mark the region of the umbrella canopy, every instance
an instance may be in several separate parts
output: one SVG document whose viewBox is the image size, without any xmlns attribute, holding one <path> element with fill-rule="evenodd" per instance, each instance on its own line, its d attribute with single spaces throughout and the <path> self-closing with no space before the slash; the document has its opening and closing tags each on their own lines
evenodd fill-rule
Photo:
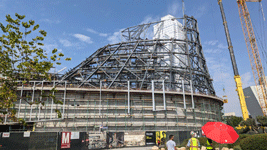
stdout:
<svg viewBox="0 0 267 150">
<path fill-rule="evenodd" d="M 234 128 L 221 122 L 207 122 L 202 128 L 202 130 L 207 138 L 209 138 L 214 141 L 221 144 L 230 144 L 235 143 L 239 136 L 234 129 Z"/>
</svg>

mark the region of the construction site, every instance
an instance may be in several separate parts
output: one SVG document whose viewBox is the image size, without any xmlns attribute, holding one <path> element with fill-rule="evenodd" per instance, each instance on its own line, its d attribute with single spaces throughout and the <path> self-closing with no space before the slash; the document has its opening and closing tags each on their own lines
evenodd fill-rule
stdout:
<svg viewBox="0 0 267 150">
<path fill-rule="evenodd" d="M 216 96 L 203 52 L 199 35 L 197 20 L 192 17 L 176 18 L 168 14 L 159 21 L 135 26 L 124 29 L 121 33 L 126 42 L 119 43 L 105 46 L 97 50 L 89 57 L 63 75 L 55 74 L 52 82 L 43 81 L 31 81 L 28 85 L 19 83 L 18 94 L 22 97 L 30 97 L 29 101 L 35 102 L 43 98 L 41 92 L 49 93 L 51 89 L 55 87 L 58 92 L 53 92 L 57 99 L 62 101 L 64 105 L 54 104 L 53 99 L 46 98 L 45 104 L 31 105 L 22 100 L 16 102 L 16 106 L 18 118 L 23 118 L 26 122 L 35 122 L 35 131 L 99 131 L 100 128 L 108 131 L 137 130 L 180 131 L 197 130 L 208 121 L 222 121 L 223 99 Z M 63 117 L 59 118 L 55 110 L 60 111 Z M 10 122 L 7 116 L 5 122 Z M 185 22 L 183 26 L 180 22 Z"/>
<path fill-rule="evenodd" d="M 226 95 L 218 96 L 213 85 L 214 81 L 209 71 L 200 37 L 198 22 L 196 18 L 185 15 L 184 1 L 182 0 L 183 6 L 183 17 L 179 18 L 169 14 L 157 20 L 125 28 L 120 30 L 121 41 L 106 45 L 95 50 L 84 60 L 78 63 L 72 68 L 61 74 L 67 67 L 53 73 L 49 72 L 49 81 L 41 75 L 40 79 L 26 81 L 25 77 L 15 81 L 16 87 L 15 92 L 19 99 L 7 108 L 1 116 L 3 120 L 0 136 L 0 149 L 4 143 L 4 147 L 11 149 L 19 149 L 23 147 L 27 149 L 60 149 L 64 148 L 77 149 L 96 149 L 149 146 L 158 145 L 154 148 L 164 148 L 168 137 L 179 145 L 191 137 L 208 137 L 204 132 L 203 126 L 210 123 L 226 123 L 231 116 L 235 116 L 236 109 L 224 118 L 224 104 L 229 102 Z M 220 9 L 227 45 L 222 47 L 228 48 L 233 72 L 233 78 L 242 114 L 239 125 L 230 127 L 237 136 L 234 142 L 228 143 L 226 139 L 221 144 L 232 144 L 237 140 L 240 134 L 248 134 L 254 125 L 245 125 L 249 120 L 257 126 L 262 125 L 254 132 L 261 133 L 257 130 L 262 128 L 262 133 L 265 133 L 264 123 L 257 122 L 253 119 L 263 120 L 267 115 L 267 84 L 264 72 L 265 65 L 260 57 L 261 52 L 266 60 L 267 54 L 262 41 L 255 34 L 246 2 L 259 2 L 261 17 L 265 20 L 261 0 L 237 0 L 238 10 L 255 84 L 243 87 L 236 60 L 222 0 L 217 0 Z M 103 36 L 108 35 L 89 29 L 89 32 Z M 75 34 L 87 39 L 87 43 L 93 43 L 89 37 L 79 34 Z M 225 130 L 222 125 L 213 127 L 221 131 Z M 17 142 L 20 137 L 22 145 L 12 143 Z M 2 79 L 9 80 L 6 76 L 0 74 Z M 12 112 L 15 112 L 16 117 L 12 116 Z M 221 76 L 228 75 L 221 72 Z M 190 148 L 197 147 L 190 144 Z M 259 42 L 260 48 L 258 48 L 257 42 Z M 236 133 L 237 129 L 241 133 Z M 43 145 L 44 141 L 48 145 Z"/>
</svg>

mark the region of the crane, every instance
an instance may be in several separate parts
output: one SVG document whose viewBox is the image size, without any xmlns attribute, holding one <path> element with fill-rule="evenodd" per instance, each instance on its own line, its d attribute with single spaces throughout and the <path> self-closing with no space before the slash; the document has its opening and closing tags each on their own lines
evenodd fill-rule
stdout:
<svg viewBox="0 0 267 150">
<path fill-rule="evenodd" d="M 262 65 L 255 35 L 253 28 L 252 23 L 250 16 L 250 14 L 247 7 L 246 2 L 261 2 L 261 0 L 237 0 L 239 13 L 241 23 L 244 36 L 248 52 L 251 65 L 257 92 L 258 97 L 261 108 L 264 115 L 265 117 L 267 114 L 267 108 L 266 110 L 267 102 L 266 97 L 267 92 L 266 85 L 266 81 L 264 71 Z"/>
<path fill-rule="evenodd" d="M 244 93 L 243 91 L 241 78 L 239 74 L 236 62 L 233 48 L 227 23 L 222 3 L 222 0 L 218 0 L 218 4 L 219 4 L 222 17 L 224 27 L 227 41 L 228 45 L 228 47 L 231 59 L 233 69 L 234 73 L 234 77 L 237 89 L 236 90 L 238 94 L 241 107 L 243 118 L 245 120 L 247 120 L 249 117 L 246 103 Z"/>
</svg>

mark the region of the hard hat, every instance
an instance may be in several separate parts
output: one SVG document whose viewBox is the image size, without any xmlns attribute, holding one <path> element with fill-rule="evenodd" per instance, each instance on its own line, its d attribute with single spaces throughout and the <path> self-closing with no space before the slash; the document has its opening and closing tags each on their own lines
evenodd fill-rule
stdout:
<svg viewBox="0 0 267 150">
<path fill-rule="evenodd" d="M 195 134 L 194 131 L 191 131 L 190 134 L 193 135 Z"/>
</svg>

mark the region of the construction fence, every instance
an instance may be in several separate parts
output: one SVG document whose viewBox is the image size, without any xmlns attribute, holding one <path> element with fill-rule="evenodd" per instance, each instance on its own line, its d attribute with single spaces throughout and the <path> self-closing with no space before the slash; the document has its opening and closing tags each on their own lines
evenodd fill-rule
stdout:
<svg viewBox="0 0 267 150">
<path fill-rule="evenodd" d="M 71 150 L 84 150 L 109 149 L 123 147 L 138 147 L 143 146 L 164 145 L 168 139 L 168 135 L 174 135 L 174 140 L 179 146 L 185 139 L 190 138 L 190 131 L 145 131 L 130 131 L 128 132 L 2 132 L 0 138 L 0 149 L 11 150 L 15 149 L 18 150 L 58 150 L 62 149 Z M 195 132 L 200 136 L 200 131 Z"/>
</svg>

